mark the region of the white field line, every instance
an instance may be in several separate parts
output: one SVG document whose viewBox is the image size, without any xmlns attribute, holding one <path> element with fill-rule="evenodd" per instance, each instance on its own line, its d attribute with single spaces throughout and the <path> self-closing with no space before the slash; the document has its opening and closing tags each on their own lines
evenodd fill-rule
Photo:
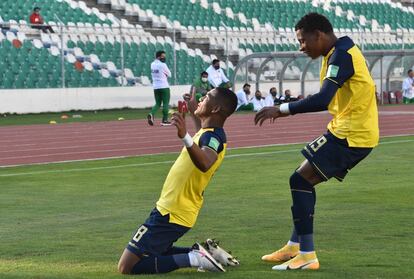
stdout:
<svg viewBox="0 0 414 279">
<path fill-rule="evenodd" d="M 20 173 L 4 174 L 0 174 L 0 177 L 11 177 L 31 175 L 45 174 L 56 173 L 81 172 L 86 171 L 91 171 L 112 169 L 149 166 L 155 165 L 170 164 L 174 162 L 174 160 L 166 160 L 164 161 L 160 161 L 144 163 L 128 164 L 108 166 L 87 168 L 79 168 L 56 170 L 42 171 L 24 172 Z M 300 151 L 300 149 L 289 149 L 287 150 L 273 151 L 263 152 L 247 153 L 227 155 L 226 158 L 234 158 L 255 156 L 266 155 L 278 154 L 296 152 Z M 380 143 L 380 145 L 393 144 L 399 144 L 403 143 L 414 142 L 414 140 L 408 139 L 406 140 L 398 140 Z"/>
</svg>

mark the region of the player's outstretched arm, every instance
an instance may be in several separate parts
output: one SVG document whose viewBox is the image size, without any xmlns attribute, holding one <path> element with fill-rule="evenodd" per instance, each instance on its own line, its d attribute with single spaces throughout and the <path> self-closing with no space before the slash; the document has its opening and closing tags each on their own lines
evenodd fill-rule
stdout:
<svg viewBox="0 0 414 279">
<path fill-rule="evenodd" d="M 278 118 L 287 116 L 290 114 L 285 114 L 281 112 L 279 106 L 274 106 L 270 107 L 265 107 L 260 110 L 255 116 L 255 125 L 259 124 L 261 126 L 265 120 L 270 119 L 272 123 Z"/>
<path fill-rule="evenodd" d="M 335 95 L 339 87 L 339 85 L 334 81 L 329 79 L 325 79 L 322 85 L 320 92 L 309 97 L 305 99 L 289 103 L 285 103 L 280 106 L 270 107 L 265 107 L 256 114 L 255 119 L 255 125 L 259 124 L 261 126 L 264 121 L 270 118 L 273 123 L 277 118 L 285 116 L 292 115 L 299 113 L 315 112 L 327 110 L 328 106 L 332 99 Z"/>
<path fill-rule="evenodd" d="M 185 119 L 183 115 L 179 113 L 174 113 L 171 120 L 173 125 L 177 127 L 177 136 L 182 139 L 187 149 L 189 154 L 192 161 L 198 169 L 204 172 L 208 171 L 212 165 L 216 162 L 217 158 L 217 153 L 213 150 L 207 147 L 200 148 L 197 144 L 194 144 L 192 138 L 187 132 L 186 128 Z"/>
</svg>

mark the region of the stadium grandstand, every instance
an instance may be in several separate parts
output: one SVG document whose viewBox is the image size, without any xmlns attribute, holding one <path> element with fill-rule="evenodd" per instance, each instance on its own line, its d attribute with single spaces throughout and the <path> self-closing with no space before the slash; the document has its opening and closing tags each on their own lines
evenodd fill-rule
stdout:
<svg viewBox="0 0 414 279">
<path fill-rule="evenodd" d="M 411 3 L 373 0 L 334 1 L 270 0 L 90 0 L 83 1 L 65 0 L 23 1 L 5 0 L 0 2 L 0 54 L 3 58 L 0 62 L 0 89 L 109 87 L 150 86 L 150 65 L 157 50 L 166 50 L 167 62 L 174 75 L 170 82 L 175 85 L 189 85 L 216 57 L 223 61 L 222 66 L 232 78 L 234 70 L 240 59 L 254 53 L 271 52 L 291 52 L 299 50 L 294 31 L 295 22 L 304 14 L 313 11 L 325 14 L 333 24 L 337 35 L 350 35 L 363 51 L 378 50 L 414 50 L 414 10 Z M 41 7 L 41 12 L 46 24 L 50 25 L 56 33 L 44 33 L 37 29 L 32 29 L 28 21 L 31 11 L 37 6 Z M 294 80 L 299 79 L 302 70 L 300 60 L 287 66 L 285 78 Z M 246 68 L 248 82 L 256 81 L 257 62 Z M 406 69 L 413 67 L 412 59 L 403 59 L 399 72 L 402 78 Z M 284 65 L 279 61 L 275 61 L 274 68 L 267 72 L 276 77 Z M 318 66 L 314 66 L 310 76 L 318 76 Z M 236 80 L 244 82 L 245 75 Z"/>
<path fill-rule="evenodd" d="M 336 279 L 363 278 L 414 278 L 412 233 L 414 225 L 414 0 L 45 0 L 0 0 L 0 279 L 53 278 L 124 279 L 126 273 L 146 273 L 142 279 L 153 273 L 164 273 L 162 279 L 218 278 L 225 279 L 332 278 Z M 206 273 L 225 270 L 226 274 Z M 315 269 L 287 271 L 281 269 Z"/>
</svg>

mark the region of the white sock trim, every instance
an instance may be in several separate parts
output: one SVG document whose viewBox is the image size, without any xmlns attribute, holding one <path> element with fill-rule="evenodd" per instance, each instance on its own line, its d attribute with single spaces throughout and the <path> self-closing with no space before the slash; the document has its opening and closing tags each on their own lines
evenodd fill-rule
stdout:
<svg viewBox="0 0 414 279">
<path fill-rule="evenodd" d="M 302 254 L 310 254 L 316 252 L 314 251 L 299 251 L 301 255 Z"/>
<path fill-rule="evenodd" d="M 294 242 L 290 240 L 287 242 L 288 247 L 289 246 L 299 245 L 299 242 Z"/>
<path fill-rule="evenodd" d="M 192 251 L 188 253 L 189 258 L 190 262 L 190 265 L 193 267 L 199 267 L 199 262 L 197 256 L 196 257 L 195 252 Z"/>
</svg>

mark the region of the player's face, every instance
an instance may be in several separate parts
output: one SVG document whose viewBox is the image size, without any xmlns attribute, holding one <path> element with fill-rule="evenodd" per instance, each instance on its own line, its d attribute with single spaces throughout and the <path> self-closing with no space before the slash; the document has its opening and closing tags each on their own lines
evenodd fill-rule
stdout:
<svg viewBox="0 0 414 279">
<path fill-rule="evenodd" d="M 307 55 L 313 59 L 315 59 L 322 55 L 322 52 L 321 47 L 319 41 L 319 37 L 320 37 L 318 32 L 306 33 L 304 33 L 302 29 L 296 31 L 296 35 L 300 45 L 300 49 L 299 50 Z"/>
<path fill-rule="evenodd" d="M 210 115 L 214 108 L 215 104 L 215 98 L 214 96 L 216 92 L 215 89 L 213 89 L 207 93 L 204 97 L 202 97 L 199 103 L 197 108 L 194 113 L 197 117 L 205 117 Z"/>
</svg>

